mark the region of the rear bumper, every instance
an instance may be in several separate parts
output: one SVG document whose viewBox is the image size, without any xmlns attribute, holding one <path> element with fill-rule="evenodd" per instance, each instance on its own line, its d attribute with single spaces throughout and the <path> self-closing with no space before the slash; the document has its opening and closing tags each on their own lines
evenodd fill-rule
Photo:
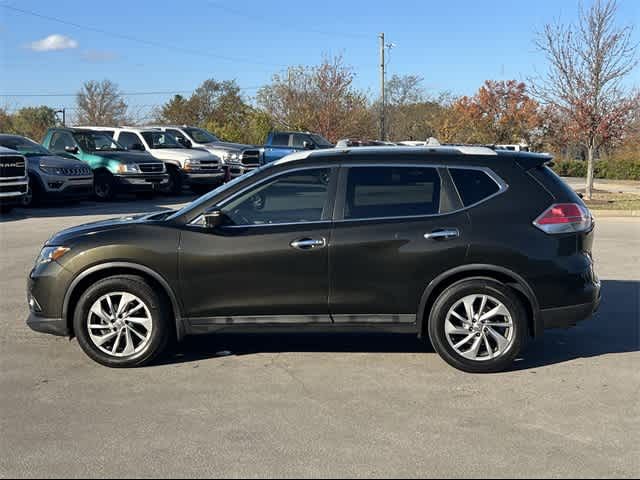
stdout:
<svg viewBox="0 0 640 480">
<path fill-rule="evenodd" d="M 68 336 L 69 332 L 66 321 L 61 318 L 47 318 L 38 316 L 35 312 L 30 312 L 26 322 L 28 327 L 37 332 L 60 336 Z"/>
<path fill-rule="evenodd" d="M 598 309 L 601 303 L 600 288 L 598 287 L 593 301 L 588 303 L 548 309 L 540 310 L 540 319 L 544 326 L 544 329 L 556 329 L 561 328 L 565 329 L 575 326 L 580 322 L 589 319 Z"/>
</svg>

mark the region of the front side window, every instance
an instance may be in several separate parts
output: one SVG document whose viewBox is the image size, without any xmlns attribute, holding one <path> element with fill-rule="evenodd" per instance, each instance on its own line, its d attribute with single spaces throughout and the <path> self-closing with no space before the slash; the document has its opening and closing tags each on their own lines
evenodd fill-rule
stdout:
<svg viewBox="0 0 640 480">
<path fill-rule="evenodd" d="M 429 167 L 383 166 L 379 167 L 351 167 L 348 174 L 344 219 L 362 219 L 396 217 L 431 215 L 439 213 L 440 201 L 441 180 L 437 169 Z"/>
<path fill-rule="evenodd" d="M 315 222 L 323 220 L 328 201 L 328 188 L 331 169 L 324 168 L 302 170 L 281 175 L 274 179 L 249 190 L 225 205 L 222 209 L 233 226 L 268 225 Z"/>
<path fill-rule="evenodd" d="M 122 132 L 118 137 L 118 143 L 128 150 L 132 149 L 133 145 L 141 145 L 142 143 L 139 137 L 135 133 L 127 132 Z"/>
<path fill-rule="evenodd" d="M 295 134 L 292 137 L 292 147 L 297 148 L 303 148 L 305 142 L 313 143 L 310 138 L 309 135 Z"/>
<path fill-rule="evenodd" d="M 120 145 L 107 135 L 97 132 L 75 132 L 74 137 L 81 149 L 86 152 L 103 151 L 116 151 L 123 150 L 122 146 Z"/>
<path fill-rule="evenodd" d="M 456 168 L 450 168 L 449 171 L 452 177 L 462 201 L 465 207 L 471 205 L 475 204 L 496 193 L 500 190 L 500 186 L 483 170 Z"/>
<path fill-rule="evenodd" d="M 64 153 L 67 147 L 72 148 L 76 146 L 76 145 L 71 134 L 67 132 L 56 132 L 52 134 L 50 143 L 50 147 L 51 151 L 60 153 Z"/>
<path fill-rule="evenodd" d="M 171 133 L 158 131 L 152 132 L 143 132 L 142 135 L 150 149 L 178 149 L 184 147 L 178 141 Z"/>
</svg>

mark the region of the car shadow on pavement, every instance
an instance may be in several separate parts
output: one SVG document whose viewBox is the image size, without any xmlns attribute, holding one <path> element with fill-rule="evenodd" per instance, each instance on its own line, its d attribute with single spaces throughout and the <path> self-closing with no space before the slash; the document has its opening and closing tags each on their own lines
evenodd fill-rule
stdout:
<svg viewBox="0 0 640 480">
<path fill-rule="evenodd" d="M 582 358 L 596 357 L 611 354 L 640 351 L 640 281 L 605 280 L 603 284 L 603 299 L 600 309 L 594 317 L 569 330 L 548 330 L 542 338 L 530 343 L 513 365 L 512 371 L 532 369 L 559 364 Z M 240 356 L 261 353 L 304 352 L 347 353 L 435 353 L 430 344 L 421 342 L 414 334 L 383 333 L 282 333 L 270 331 L 266 333 L 221 333 L 189 338 L 158 363 L 163 364 L 185 363 L 230 355 Z"/>
<path fill-rule="evenodd" d="M 167 196 L 158 195 L 152 198 L 137 197 L 133 195 L 123 195 L 114 200 L 107 202 L 99 202 L 90 200 L 73 202 L 53 201 L 45 205 L 31 208 L 24 208 L 16 207 L 11 212 L 0 215 L 0 222 L 7 222 L 23 220 L 30 218 L 65 217 L 84 217 L 94 215 L 101 215 L 118 216 L 176 209 L 194 200 L 197 196 L 193 194 L 183 194 L 185 195 Z M 85 223 L 89 220 L 78 222 Z"/>
</svg>

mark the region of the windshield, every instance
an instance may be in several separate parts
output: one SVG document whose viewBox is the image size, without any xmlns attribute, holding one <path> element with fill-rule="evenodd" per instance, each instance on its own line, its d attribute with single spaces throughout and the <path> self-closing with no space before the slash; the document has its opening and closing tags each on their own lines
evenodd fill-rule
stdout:
<svg viewBox="0 0 640 480">
<path fill-rule="evenodd" d="M 315 144 L 320 147 L 332 147 L 334 146 L 330 142 L 320 135 L 314 134 L 312 134 L 311 137 Z"/>
<path fill-rule="evenodd" d="M 215 143 L 220 141 L 216 136 L 209 132 L 205 130 L 198 128 L 185 128 L 186 133 L 197 143 L 202 143 L 200 144 L 209 143 Z"/>
<path fill-rule="evenodd" d="M 239 183 L 247 179 L 252 177 L 268 168 L 272 168 L 273 164 L 266 164 L 232 180 L 222 185 L 190 203 L 166 219 L 169 220 L 176 218 L 192 210 L 198 210 L 200 206 L 207 203 L 212 197 L 216 196 Z"/>
<path fill-rule="evenodd" d="M 173 135 L 167 132 L 143 132 L 142 135 L 147 143 L 151 149 L 177 149 L 184 148 Z"/>
<path fill-rule="evenodd" d="M 121 145 L 105 134 L 97 132 L 75 132 L 74 135 L 75 140 L 84 151 L 121 151 L 125 150 Z"/>
<path fill-rule="evenodd" d="M 12 136 L 0 136 L 0 146 L 14 150 L 25 156 L 48 156 L 53 154 L 42 146 L 24 137 Z"/>
</svg>

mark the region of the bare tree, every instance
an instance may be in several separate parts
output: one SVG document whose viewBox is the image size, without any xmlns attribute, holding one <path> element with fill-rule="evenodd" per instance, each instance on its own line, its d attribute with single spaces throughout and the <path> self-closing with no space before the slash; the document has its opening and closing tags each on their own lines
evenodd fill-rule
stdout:
<svg viewBox="0 0 640 480">
<path fill-rule="evenodd" d="M 545 56 L 549 64 L 547 72 L 533 79 L 533 94 L 546 104 L 558 111 L 564 119 L 568 137 L 586 148 L 588 163 L 586 187 L 586 199 L 592 199 L 594 163 L 597 151 L 609 142 L 624 135 L 624 131 L 638 96 L 625 87 L 623 81 L 637 66 L 637 46 L 632 39 L 633 26 L 618 26 L 616 21 L 617 5 L 616 0 L 595 0 L 589 9 L 580 8 L 579 18 L 576 24 L 564 25 L 560 23 L 546 25 L 536 38 L 536 46 Z"/>
<path fill-rule="evenodd" d="M 109 80 L 101 81 L 88 81 L 84 83 L 82 89 L 78 93 L 76 98 L 77 110 L 77 122 L 81 124 L 100 126 L 111 126 L 126 123 L 127 117 L 127 105 L 117 85 L 113 82 Z"/>
</svg>

